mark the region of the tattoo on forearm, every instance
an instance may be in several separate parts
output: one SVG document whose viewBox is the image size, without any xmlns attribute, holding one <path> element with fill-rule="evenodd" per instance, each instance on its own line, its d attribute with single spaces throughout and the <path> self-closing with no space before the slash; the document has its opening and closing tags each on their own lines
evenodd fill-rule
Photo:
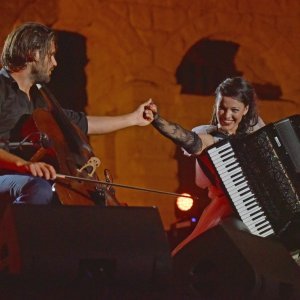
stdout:
<svg viewBox="0 0 300 300">
<path fill-rule="evenodd" d="M 188 152 L 191 154 L 194 154 L 200 151 L 202 147 L 202 142 L 198 135 L 195 132 L 187 130 L 175 123 L 172 123 L 167 121 L 162 118 L 157 114 L 152 124 L 161 134 L 170 139 L 176 144 L 182 147 Z"/>
</svg>

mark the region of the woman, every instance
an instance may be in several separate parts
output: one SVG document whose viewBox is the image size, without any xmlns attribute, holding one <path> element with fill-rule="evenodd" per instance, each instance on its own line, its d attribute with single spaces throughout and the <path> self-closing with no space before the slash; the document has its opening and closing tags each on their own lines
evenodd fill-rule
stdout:
<svg viewBox="0 0 300 300">
<path fill-rule="evenodd" d="M 216 98 L 211 124 L 199 126 L 190 131 L 183 128 L 177 124 L 166 121 L 158 114 L 156 105 L 152 103 L 146 108 L 150 109 L 145 112 L 148 118 L 153 117 L 152 125 L 162 134 L 184 149 L 186 154 L 197 156 L 206 148 L 223 139 L 231 135 L 239 135 L 248 134 L 265 125 L 258 116 L 256 108 L 256 95 L 253 87 L 247 81 L 240 77 L 235 77 L 224 80 L 216 89 Z M 185 245 L 200 234 L 218 224 L 224 218 L 233 213 L 232 206 L 222 190 L 212 184 L 206 176 L 198 163 L 196 161 L 196 184 L 202 188 L 208 188 L 208 195 L 212 201 L 206 208 L 200 218 L 193 232 L 181 243 L 173 250 L 172 255 L 174 255 Z"/>
</svg>

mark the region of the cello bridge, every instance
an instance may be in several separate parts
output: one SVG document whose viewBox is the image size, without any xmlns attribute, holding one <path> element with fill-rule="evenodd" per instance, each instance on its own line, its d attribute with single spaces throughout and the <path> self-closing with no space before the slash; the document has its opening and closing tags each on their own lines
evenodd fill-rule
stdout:
<svg viewBox="0 0 300 300">
<path fill-rule="evenodd" d="M 81 173 L 84 169 L 85 170 L 87 171 L 88 176 L 93 177 L 94 174 L 96 170 L 100 165 L 101 163 L 99 158 L 95 157 L 92 157 L 79 169 L 76 170 Z M 91 167 L 91 171 L 89 172 L 87 170 L 89 170 Z"/>
</svg>

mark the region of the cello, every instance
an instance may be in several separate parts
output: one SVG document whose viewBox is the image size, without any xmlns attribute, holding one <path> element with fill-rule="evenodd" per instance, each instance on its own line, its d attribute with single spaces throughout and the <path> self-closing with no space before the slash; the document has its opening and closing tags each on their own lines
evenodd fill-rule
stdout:
<svg viewBox="0 0 300 300">
<path fill-rule="evenodd" d="M 56 170 L 60 173 L 78 178 L 89 179 L 93 180 L 94 182 L 75 180 L 64 180 L 60 178 L 56 179 L 54 185 L 55 192 L 60 203 L 64 205 L 89 205 L 116 206 L 120 205 L 115 196 L 114 189 L 108 185 L 104 185 L 99 181 L 95 171 L 100 164 L 100 160 L 94 155 L 92 149 L 87 140 L 87 138 L 81 130 L 69 120 L 58 102 L 46 86 L 41 84 L 37 84 L 38 89 L 48 108 L 38 108 L 34 110 L 30 118 L 24 123 L 21 129 L 21 136 L 29 136 L 34 131 L 41 132 L 49 138 L 49 145 L 40 147 L 33 155 L 30 160 L 33 161 L 43 161 L 53 165 Z M 111 181 L 109 172 L 106 168 L 104 175 L 107 183 Z M 95 180 L 99 182 L 95 184 Z"/>
</svg>

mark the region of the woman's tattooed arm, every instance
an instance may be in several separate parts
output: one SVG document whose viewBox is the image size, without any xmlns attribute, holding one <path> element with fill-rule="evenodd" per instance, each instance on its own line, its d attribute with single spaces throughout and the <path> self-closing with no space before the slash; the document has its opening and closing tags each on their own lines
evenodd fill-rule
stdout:
<svg viewBox="0 0 300 300">
<path fill-rule="evenodd" d="M 168 122 L 157 114 L 156 113 L 153 121 L 152 125 L 163 135 L 171 140 L 176 144 L 180 146 L 185 149 L 188 153 L 192 154 L 196 154 L 200 152 L 202 147 L 202 142 L 199 136 L 195 132 L 187 130 L 175 123 Z"/>
</svg>

